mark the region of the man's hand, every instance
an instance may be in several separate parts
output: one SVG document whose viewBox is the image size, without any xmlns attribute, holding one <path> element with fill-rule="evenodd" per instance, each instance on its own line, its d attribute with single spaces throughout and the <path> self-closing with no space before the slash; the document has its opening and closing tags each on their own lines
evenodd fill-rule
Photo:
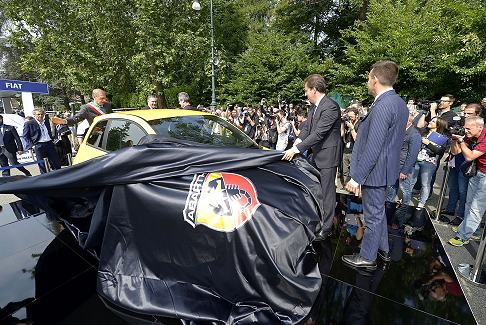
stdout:
<svg viewBox="0 0 486 325">
<path fill-rule="evenodd" d="M 292 149 L 287 149 L 289 150 L 284 151 L 284 157 L 283 155 L 282 160 L 286 160 L 290 161 L 294 157 L 295 153 Z"/>
<path fill-rule="evenodd" d="M 430 142 L 431 141 L 426 138 L 422 138 L 422 142 L 424 145 L 428 145 Z"/>
<path fill-rule="evenodd" d="M 354 193 L 355 196 L 361 197 L 361 186 L 359 184 L 356 186 L 350 181 L 346 184 L 345 189 L 349 192 Z"/>
<path fill-rule="evenodd" d="M 52 123 L 58 125 L 62 125 L 66 124 L 66 120 L 62 118 L 54 116 L 54 117 L 51 118 Z"/>
<path fill-rule="evenodd" d="M 400 172 L 399 176 L 400 180 L 405 180 L 407 178 L 407 174 L 402 173 Z"/>
<path fill-rule="evenodd" d="M 463 142 L 462 141 L 464 140 L 464 136 L 460 136 L 460 135 L 453 134 L 451 137 L 453 141 Z"/>
<path fill-rule="evenodd" d="M 430 111 L 434 113 L 436 112 L 438 106 L 437 103 L 434 102 L 430 104 Z"/>
</svg>

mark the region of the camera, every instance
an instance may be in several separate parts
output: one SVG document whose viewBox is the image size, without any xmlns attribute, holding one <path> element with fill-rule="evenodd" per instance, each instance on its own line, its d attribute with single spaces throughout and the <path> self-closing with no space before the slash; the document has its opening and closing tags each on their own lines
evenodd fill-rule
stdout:
<svg viewBox="0 0 486 325">
<path fill-rule="evenodd" d="M 441 102 L 438 100 L 419 100 L 421 101 L 417 101 L 415 104 L 417 108 L 417 110 L 424 111 L 428 111 L 430 108 L 432 103 L 440 104 L 439 103 Z"/>
<path fill-rule="evenodd" d="M 456 124 L 449 127 L 449 131 L 451 135 L 465 136 L 466 133 L 464 127 L 458 124 Z"/>
<path fill-rule="evenodd" d="M 341 118 L 342 122 L 347 123 L 345 122 L 350 122 L 351 120 L 351 118 L 346 114 L 342 115 Z"/>
</svg>

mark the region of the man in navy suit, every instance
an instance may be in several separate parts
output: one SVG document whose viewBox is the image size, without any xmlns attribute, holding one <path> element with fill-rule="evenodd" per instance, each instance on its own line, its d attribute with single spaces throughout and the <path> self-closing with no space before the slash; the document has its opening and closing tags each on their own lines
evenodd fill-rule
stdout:
<svg viewBox="0 0 486 325">
<path fill-rule="evenodd" d="M 10 165 L 19 165 L 16 154 L 18 153 L 21 154 L 23 150 L 23 146 L 20 138 L 15 128 L 11 125 L 3 124 L 3 116 L 0 115 L 0 165 L 3 167 L 8 167 L 10 162 Z M 17 169 L 24 173 L 27 176 L 31 176 L 31 173 L 24 167 L 17 167 Z M 2 176 L 10 176 L 10 169 L 6 169 L 2 171 Z"/>
<path fill-rule="evenodd" d="M 298 137 L 295 141 L 293 147 L 284 152 L 283 160 L 291 160 L 296 153 L 302 153 L 310 149 L 312 150 L 312 162 L 319 169 L 321 185 L 323 194 L 323 218 L 320 231 L 317 235 L 316 239 L 321 240 L 325 239 L 331 230 L 336 202 L 336 192 L 335 183 L 336 171 L 341 159 L 340 150 L 340 145 L 341 141 L 340 134 L 340 109 L 338 104 L 325 95 L 326 89 L 325 79 L 321 75 L 313 74 L 304 79 L 304 88 L 305 94 L 312 105 L 305 124 Z"/>
<path fill-rule="evenodd" d="M 45 118 L 45 113 L 43 109 L 39 108 L 35 108 L 33 111 L 34 119 L 25 122 L 23 131 L 24 137 L 29 143 L 29 145 L 33 145 L 35 150 L 36 156 L 38 160 L 45 158 L 47 157 L 52 169 L 60 169 L 61 167 L 60 159 L 55 149 L 52 139 L 51 129 L 49 124 L 49 120 Z M 41 163 L 39 166 L 41 173 L 46 173 L 46 167 Z"/>
<path fill-rule="evenodd" d="M 369 109 L 369 113 L 361 122 L 351 157 L 350 174 L 351 180 L 345 185 L 348 191 L 362 197 L 365 229 L 359 254 L 342 256 L 343 261 L 350 266 L 372 270 L 376 268 L 376 259 L 378 254 L 384 261 L 390 261 L 388 240 L 387 223 L 385 215 L 385 194 L 387 186 L 395 184 L 400 172 L 400 153 L 405 134 L 408 115 L 406 103 L 392 90 L 397 78 L 399 68 L 397 64 L 391 61 L 379 61 L 373 65 L 369 74 L 368 85 L 368 93 L 376 98 Z"/>
</svg>

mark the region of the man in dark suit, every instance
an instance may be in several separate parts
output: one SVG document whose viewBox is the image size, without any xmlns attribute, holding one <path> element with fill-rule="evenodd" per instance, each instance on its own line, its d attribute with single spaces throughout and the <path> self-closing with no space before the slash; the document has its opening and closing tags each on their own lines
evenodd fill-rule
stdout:
<svg viewBox="0 0 486 325">
<path fill-rule="evenodd" d="M 33 111 L 34 118 L 26 122 L 23 130 L 24 138 L 28 141 L 30 145 L 33 145 L 38 160 L 48 158 L 48 160 L 52 169 L 60 169 L 61 167 L 60 159 L 54 147 L 49 120 L 46 116 L 44 110 L 40 108 L 35 108 Z M 41 173 L 46 173 L 46 168 L 43 163 L 39 165 Z"/>
<path fill-rule="evenodd" d="M 92 95 L 93 101 L 81 106 L 79 111 L 73 116 L 65 119 L 58 117 L 53 117 L 52 120 L 53 124 L 60 125 L 66 125 L 71 126 L 82 121 L 86 119 L 90 125 L 93 121 L 95 117 L 101 115 L 105 114 L 112 113 L 111 105 L 105 105 L 106 100 L 107 98 L 104 90 L 100 89 L 93 89 Z"/>
<path fill-rule="evenodd" d="M 153 95 L 149 95 L 147 98 L 147 106 L 143 109 L 157 109 L 158 107 L 158 100 L 157 96 Z"/>
<path fill-rule="evenodd" d="M 10 165 L 19 165 L 16 154 L 18 153 L 22 153 L 23 149 L 22 143 L 20 138 L 15 128 L 11 125 L 3 124 L 3 118 L 0 114 L 0 161 L 1 167 L 8 167 L 10 163 Z M 17 167 L 17 169 L 24 173 L 27 176 L 31 176 L 31 173 L 24 167 Z M 2 176 L 10 176 L 10 169 L 2 170 Z"/>
<path fill-rule="evenodd" d="M 181 108 L 182 109 L 193 110 L 197 109 L 189 103 L 189 95 L 185 92 L 180 92 L 178 95 L 178 101 Z"/>
<path fill-rule="evenodd" d="M 393 90 L 393 86 L 397 78 L 399 68 L 397 64 L 391 61 L 379 61 L 373 65 L 369 74 L 368 85 L 368 93 L 376 98 L 369 109 L 369 113 L 361 122 L 360 127 L 352 153 L 350 171 L 351 180 L 346 184 L 346 189 L 358 196 L 362 195 L 365 229 L 359 254 L 347 255 L 341 257 L 345 263 L 354 267 L 369 269 L 375 269 L 377 254 L 385 261 L 390 261 L 387 226 L 385 215 L 385 192 L 387 186 L 395 184 L 400 172 L 400 152 L 404 139 L 408 114 L 408 110 L 405 103 Z"/>
<path fill-rule="evenodd" d="M 304 88 L 305 94 L 312 105 L 307 118 L 305 125 L 301 131 L 299 136 L 295 141 L 293 147 L 284 152 L 283 160 L 291 160 L 296 153 L 302 153 L 310 149 L 312 150 L 312 160 L 314 164 L 318 169 L 320 173 L 320 178 L 323 195 L 323 214 L 322 227 L 317 236 L 318 241 L 324 239 L 330 231 L 336 203 L 336 197 L 335 180 L 337 167 L 340 161 L 340 109 L 337 103 L 325 95 L 326 89 L 325 79 L 321 75 L 313 74 L 304 79 Z"/>
</svg>

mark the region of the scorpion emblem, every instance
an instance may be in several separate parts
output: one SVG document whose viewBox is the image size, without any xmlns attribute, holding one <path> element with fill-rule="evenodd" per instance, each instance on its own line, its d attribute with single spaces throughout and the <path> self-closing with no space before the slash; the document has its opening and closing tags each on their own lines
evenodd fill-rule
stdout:
<svg viewBox="0 0 486 325">
<path fill-rule="evenodd" d="M 208 184 L 208 188 L 210 192 L 214 193 L 219 190 L 218 201 L 209 203 L 213 208 L 215 214 L 220 215 L 232 215 L 231 202 L 238 201 L 245 196 L 246 202 L 241 208 L 242 212 L 252 204 L 252 199 L 250 195 L 247 191 L 240 189 L 240 187 L 234 184 L 226 185 L 222 177 L 210 181 Z"/>
</svg>

